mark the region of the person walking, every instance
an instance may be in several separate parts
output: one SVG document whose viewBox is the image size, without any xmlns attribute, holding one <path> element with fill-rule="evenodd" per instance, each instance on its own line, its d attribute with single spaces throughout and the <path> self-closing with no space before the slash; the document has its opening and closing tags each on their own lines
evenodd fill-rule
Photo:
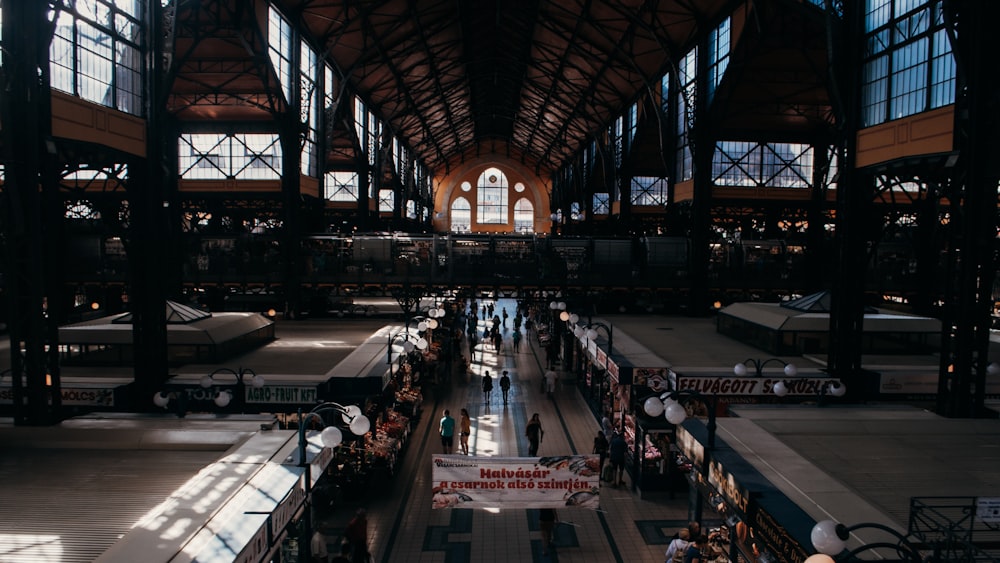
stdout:
<svg viewBox="0 0 1000 563">
<path fill-rule="evenodd" d="M 450 411 L 446 409 L 443 413 L 443 417 L 440 419 L 439 426 L 439 430 L 444 454 L 451 454 L 453 447 L 453 439 L 455 424 L 454 418 L 450 416 Z"/>
<path fill-rule="evenodd" d="M 359 508 L 354 516 L 347 526 L 344 535 L 347 540 L 351 545 L 352 562 L 357 563 L 366 563 L 368 560 L 367 537 L 367 520 L 365 508 Z"/>
<path fill-rule="evenodd" d="M 313 563 L 327 563 L 329 559 L 329 555 L 327 543 L 327 539 L 323 533 L 319 530 L 315 530 L 310 542 L 310 551 Z"/>
<path fill-rule="evenodd" d="M 466 408 L 462 408 L 460 418 L 460 445 L 463 455 L 469 455 L 469 437 L 471 433 L 471 421 L 469 413 Z"/>
<path fill-rule="evenodd" d="M 529 443 L 529 456 L 537 456 L 539 445 L 543 438 L 544 434 L 538 413 L 534 413 L 526 426 L 526 433 Z"/>
<path fill-rule="evenodd" d="M 519 329 L 515 329 L 512 336 L 512 344 L 514 352 L 519 352 L 519 348 L 522 337 L 521 338 L 521 333 Z"/>
<path fill-rule="evenodd" d="M 615 432 L 609 444 L 609 458 L 612 465 L 612 484 L 617 485 L 624 485 L 624 480 L 623 478 L 627 448 L 627 444 L 620 432 Z"/>
<path fill-rule="evenodd" d="M 683 563 L 686 551 L 690 543 L 690 532 L 685 528 L 678 531 L 678 536 L 671 541 L 665 553 L 665 563 Z"/>
<path fill-rule="evenodd" d="M 701 534 L 692 540 L 685 551 L 685 555 L 683 559 L 683 563 L 705 563 L 706 560 L 705 553 L 708 547 L 708 536 Z"/>
<path fill-rule="evenodd" d="M 553 370 L 549 370 L 544 373 L 545 389 L 550 399 L 554 398 L 554 394 L 556 385 L 557 377 L 557 373 Z"/>
<path fill-rule="evenodd" d="M 592 453 L 600 455 L 600 463 L 599 467 L 603 470 L 605 461 L 608 454 L 609 442 L 606 436 L 602 430 L 598 430 L 597 434 L 594 440 L 593 449 Z"/>
<path fill-rule="evenodd" d="M 508 313 L 505 307 L 504 308 L 503 306 L 501 315 L 502 317 L 502 327 L 506 329 L 506 324 L 507 320 L 509 317 Z"/>
<path fill-rule="evenodd" d="M 548 555 L 550 550 L 553 546 L 553 531 L 558 519 L 555 509 L 549 508 L 539 509 L 539 527 L 541 532 L 543 552 L 543 555 Z"/>
<path fill-rule="evenodd" d="M 493 388 L 493 380 L 488 370 L 485 370 L 482 382 L 482 392 L 483 390 L 485 404 L 489 404 L 490 400 L 490 395 Z"/>
<path fill-rule="evenodd" d="M 503 404 L 506 406 L 508 403 L 508 396 L 511 384 L 511 381 L 507 370 L 504 370 L 500 379 L 500 387 L 502 391 L 503 400 Z"/>
</svg>

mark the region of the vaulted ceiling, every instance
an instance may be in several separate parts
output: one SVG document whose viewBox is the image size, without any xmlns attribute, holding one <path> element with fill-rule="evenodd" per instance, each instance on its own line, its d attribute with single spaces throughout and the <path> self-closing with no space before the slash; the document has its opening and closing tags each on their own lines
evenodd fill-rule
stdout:
<svg viewBox="0 0 1000 563">
<path fill-rule="evenodd" d="M 755 27 L 745 40 L 756 47 L 733 54 L 731 66 L 740 79 L 718 87 L 728 109 L 718 115 L 739 127 L 811 127 L 829 119 L 822 18 L 802 0 L 278 0 L 274 3 L 337 68 L 344 78 L 346 96 L 357 94 L 424 163 L 441 174 L 469 157 L 499 153 L 519 160 L 543 174 L 557 170 L 638 98 L 658 91 L 660 78 L 697 37 L 734 11 L 754 12 Z M 263 120 L 282 109 L 280 87 L 268 67 L 266 39 L 253 22 L 266 18 L 266 3 L 243 0 L 179 0 L 174 36 L 175 69 L 169 109 L 182 120 Z"/>
</svg>

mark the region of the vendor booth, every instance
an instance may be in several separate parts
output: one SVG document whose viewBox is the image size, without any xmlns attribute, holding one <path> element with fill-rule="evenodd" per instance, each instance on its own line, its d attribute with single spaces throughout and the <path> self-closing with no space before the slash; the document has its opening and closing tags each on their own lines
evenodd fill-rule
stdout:
<svg viewBox="0 0 1000 563">
<path fill-rule="evenodd" d="M 713 448 L 706 445 L 713 442 L 705 425 L 698 419 L 689 419 L 677 426 L 676 438 L 680 453 L 692 462 L 693 468 L 689 474 L 692 486 L 690 518 L 719 524 L 706 530 L 710 539 L 710 561 L 744 563 L 767 561 L 778 563 L 803 563 L 812 551 L 810 534 L 816 521 L 770 482 L 749 462 L 715 435 Z M 702 516 L 701 512 L 703 505 L 713 513 Z"/>
</svg>

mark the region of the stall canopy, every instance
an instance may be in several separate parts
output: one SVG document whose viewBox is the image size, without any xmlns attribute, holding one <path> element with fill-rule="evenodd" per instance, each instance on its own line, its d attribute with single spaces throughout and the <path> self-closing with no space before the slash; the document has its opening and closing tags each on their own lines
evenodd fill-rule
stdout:
<svg viewBox="0 0 1000 563">
<path fill-rule="evenodd" d="M 377 331 L 326 374 L 327 380 L 327 396 L 332 397 L 339 402 L 381 393 L 388 383 L 390 375 L 390 340 L 393 345 L 393 358 L 402 351 L 403 334 L 406 329 L 403 325 L 386 325 Z M 416 340 L 417 332 L 415 328 L 410 328 L 409 333 L 412 340 Z"/>
<path fill-rule="evenodd" d="M 257 313 L 212 313 L 171 301 L 166 301 L 167 336 L 169 360 L 173 363 L 187 362 L 220 361 L 233 355 L 264 344 L 274 338 L 274 322 Z M 132 362 L 133 313 L 122 313 L 59 327 L 59 342 L 67 347 L 65 361 L 100 365 L 117 365 Z"/>
<path fill-rule="evenodd" d="M 737 302 L 718 311 L 718 331 L 746 343 L 775 354 L 821 353 L 829 347 L 830 292 L 820 292 L 780 303 Z M 865 353 L 903 353 L 935 347 L 942 324 L 937 319 L 870 307 L 865 307 L 863 325 Z"/>
</svg>

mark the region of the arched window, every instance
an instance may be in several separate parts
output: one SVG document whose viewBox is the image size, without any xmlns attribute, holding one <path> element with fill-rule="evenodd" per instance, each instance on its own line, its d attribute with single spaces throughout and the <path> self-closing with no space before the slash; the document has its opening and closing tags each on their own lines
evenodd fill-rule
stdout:
<svg viewBox="0 0 1000 563">
<path fill-rule="evenodd" d="M 477 184 L 477 224 L 508 224 L 508 182 L 506 176 L 498 168 L 489 167 L 479 177 Z"/>
<path fill-rule="evenodd" d="M 534 210 L 533 205 L 529 199 L 525 198 L 521 198 L 516 201 L 514 208 L 514 231 L 517 233 L 532 233 L 534 230 Z"/>
<path fill-rule="evenodd" d="M 463 197 L 459 197 L 453 201 L 450 213 L 450 231 L 455 232 L 471 232 L 471 206 L 468 200 Z"/>
</svg>

